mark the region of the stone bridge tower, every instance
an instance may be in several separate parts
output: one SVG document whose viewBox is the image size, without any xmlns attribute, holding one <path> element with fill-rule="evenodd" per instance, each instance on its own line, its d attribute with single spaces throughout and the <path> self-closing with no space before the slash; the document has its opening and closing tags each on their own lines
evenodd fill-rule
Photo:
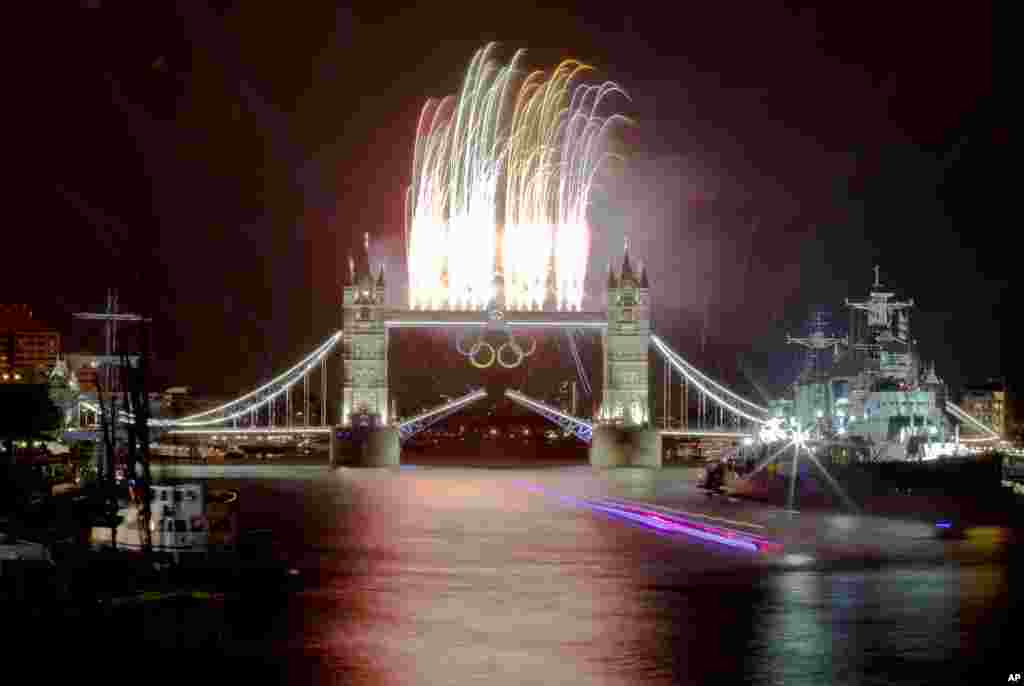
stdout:
<svg viewBox="0 0 1024 686">
<path fill-rule="evenodd" d="M 607 285 L 607 327 L 603 335 L 603 359 L 604 385 L 600 410 L 595 424 L 590 453 L 591 464 L 598 467 L 661 467 L 661 435 L 650 427 L 651 409 L 649 381 L 649 352 L 651 329 L 651 302 L 646 267 L 637 275 L 630 263 L 628 240 L 618 275 L 610 264 Z"/>
<path fill-rule="evenodd" d="M 637 427 L 647 425 L 650 419 L 650 406 L 648 364 L 651 324 L 651 307 L 646 268 L 637 276 L 630 261 L 627 243 L 619 274 L 609 267 L 607 290 L 607 308 L 608 324 L 603 337 L 604 363 L 604 387 L 602 396 L 601 419 L 623 425 Z"/>
<path fill-rule="evenodd" d="M 357 272 L 355 261 L 350 258 L 348 279 L 342 294 L 343 333 L 341 350 L 343 374 L 339 423 L 342 428 L 331 432 L 331 466 L 343 463 L 355 466 L 376 467 L 397 466 L 400 461 L 400 443 L 398 431 L 389 412 L 387 307 L 385 301 L 386 288 L 383 265 L 374 276 L 368 258 L 365 272 Z"/>
<path fill-rule="evenodd" d="M 348 281 L 343 289 L 342 310 L 343 318 L 342 359 L 343 373 L 341 407 L 339 422 L 342 426 L 365 424 L 372 426 L 386 426 L 389 422 L 388 363 L 387 359 L 388 337 L 386 326 L 385 285 L 383 265 L 375 278 L 368 263 L 365 273 L 357 273 L 354 259 L 350 259 Z"/>
</svg>

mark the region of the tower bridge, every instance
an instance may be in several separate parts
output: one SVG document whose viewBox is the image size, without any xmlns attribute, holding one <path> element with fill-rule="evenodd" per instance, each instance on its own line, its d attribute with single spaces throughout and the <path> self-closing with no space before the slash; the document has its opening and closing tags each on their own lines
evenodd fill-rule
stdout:
<svg viewBox="0 0 1024 686">
<path fill-rule="evenodd" d="M 652 332 L 650 290 L 646 269 L 634 270 L 627 243 L 619 269 L 608 268 L 605 311 L 589 311 L 557 306 L 549 291 L 545 306 L 507 308 L 500 282 L 487 306 L 460 309 L 395 308 L 386 306 L 384 269 L 357 272 L 352 260 L 342 299 L 343 326 L 340 347 L 343 368 L 341 426 L 352 426 L 364 421 L 373 427 L 347 446 L 349 460 L 380 466 L 399 464 L 401 443 L 432 417 L 449 414 L 464 406 L 460 399 L 423 414 L 415 423 L 395 424 L 390 416 L 392 391 L 388 374 L 390 338 L 397 329 L 436 328 L 456 330 L 463 341 L 456 346 L 477 367 L 486 368 L 496 364 L 508 368 L 517 366 L 536 348 L 536 342 L 522 343 L 538 332 L 553 329 L 593 330 L 601 334 L 603 381 L 599 414 L 591 420 L 570 416 L 516 390 L 506 390 L 505 396 L 522 406 L 536 412 L 590 444 L 591 463 L 600 467 L 662 465 L 662 435 L 741 439 L 755 435 L 770 413 L 697 370 Z M 663 418 L 659 429 L 649 376 L 652 348 L 665 365 Z M 674 380 L 678 378 L 681 426 L 670 428 L 668 418 Z M 697 427 L 689 427 L 691 386 L 699 419 Z M 508 336 L 496 349 L 485 336 Z"/>
<path fill-rule="evenodd" d="M 480 388 L 404 421 L 394 416 L 393 407 L 399 389 L 392 388 L 388 372 L 390 336 L 399 329 L 452 329 L 463 339 L 455 345 L 476 367 L 516 367 L 536 349 L 536 342 L 524 343 L 534 333 L 552 329 L 591 330 L 601 334 L 603 381 L 599 411 L 593 418 L 575 417 L 512 388 L 505 391 L 505 397 L 542 416 L 589 445 L 590 463 L 596 467 L 661 467 L 664 440 L 688 439 L 736 443 L 763 435 L 764 427 L 772 424 L 770 411 L 715 380 L 680 355 L 652 330 L 650 292 L 646 271 L 634 274 L 627 246 L 619 270 L 609 269 L 604 312 L 563 309 L 505 309 L 497 297 L 486 308 L 437 310 L 387 307 L 384 300 L 385 283 L 382 269 L 377 276 L 356 274 L 353 266 L 342 294 L 343 327 L 296 364 L 264 385 L 220 406 L 180 418 L 155 418 L 148 421 L 156 435 L 236 440 L 261 437 L 321 437 L 330 440 L 331 463 L 370 466 L 397 466 L 401 461 L 401 445 L 417 433 L 488 395 Z M 327 363 L 332 358 L 340 358 L 342 373 L 338 422 L 327 421 Z M 952 403 L 946 411 L 981 434 L 975 441 L 992 440 L 995 433 Z M 324 405 L 319 423 L 310 423 L 310 390 L 313 377 L 319 377 Z M 101 408 L 85 400 L 79 404 L 82 415 L 97 417 Z M 660 359 L 664 372 L 660 383 L 650 383 L 660 375 L 650 373 Z M 496 348 L 484 337 L 507 336 L 507 340 Z M 303 422 L 294 422 L 294 408 L 303 408 Z M 678 397 L 678 422 L 669 421 Z M 119 420 L 132 422 L 131 413 L 120 411 Z M 660 395 L 661 417 L 655 416 Z"/>
</svg>

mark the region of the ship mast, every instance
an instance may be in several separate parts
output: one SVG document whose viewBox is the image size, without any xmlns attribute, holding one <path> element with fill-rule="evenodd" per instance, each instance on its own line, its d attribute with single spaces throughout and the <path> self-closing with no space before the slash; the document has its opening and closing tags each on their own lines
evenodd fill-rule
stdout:
<svg viewBox="0 0 1024 686">
<path fill-rule="evenodd" d="M 858 301 L 845 300 L 845 305 L 853 309 L 868 312 L 868 326 L 882 339 L 887 331 L 891 335 L 891 329 L 894 313 L 914 306 L 914 300 L 904 301 L 889 300 L 894 297 L 896 293 L 883 291 L 879 273 L 880 269 L 877 265 L 874 269 L 875 273 L 875 280 L 868 300 Z"/>
</svg>

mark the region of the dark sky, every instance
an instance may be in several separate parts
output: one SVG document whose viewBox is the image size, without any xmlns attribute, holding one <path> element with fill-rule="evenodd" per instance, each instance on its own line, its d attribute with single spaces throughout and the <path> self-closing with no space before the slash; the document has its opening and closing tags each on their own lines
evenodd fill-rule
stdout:
<svg viewBox="0 0 1024 686">
<path fill-rule="evenodd" d="M 1013 233 L 1001 153 L 1008 144 L 1006 112 L 993 104 L 992 15 L 984 3 L 827 3 L 828 10 L 746 2 L 686 3 L 673 10 L 638 12 L 636 3 L 589 3 L 572 10 L 534 9 L 526 3 L 421 3 L 419 9 L 387 10 L 382 3 L 342 10 L 331 3 L 184 2 L 84 0 L 46 16 L 23 61 L 23 97 L 7 100 L 19 118 L 9 137 L 17 183 L 5 232 L 8 266 L 0 271 L 0 300 L 26 302 L 71 333 L 70 346 L 91 345 L 89 327 L 71 326 L 70 311 L 100 307 L 107 286 L 119 287 L 124 306 L 154 314 L 164 380 L 213 392 L 239 391 L 289 365 L 339 325 L 338 289 L 347 255 L 370 230 L 396 284 L 401 256 L 403 189 L 408 184 L 415 119 L 426 97 L 453 93 L 474 50 L 491 40 L 529 49 L 529 65 L 549 68 L 566 56 L 588 61 L 631 93 L 623 108 L 638 124 L 624 137 L 632 153 L 628 170 L 593 197 L 594 269 L 599 284 L 609 252 L 618 255 L 627 230 L 635 254 L 648 260 L 661 328 L 699 364 L 699 322 L 708 308 L 708 358 L 728 367 L 741 352 L 766 383 L 789 382 L 796 351 L 784 345 L 785 332 L 797 333 L 812 304 L 830 306 L 838 323 L 846 324 L 842 298 L 866 296 L 876 262 L 886 282 L 919 303 L 911 324 L 924 352 L 952 384 L 1016 371 L 1001 321 L 1009 314 Z"/>
</svg>

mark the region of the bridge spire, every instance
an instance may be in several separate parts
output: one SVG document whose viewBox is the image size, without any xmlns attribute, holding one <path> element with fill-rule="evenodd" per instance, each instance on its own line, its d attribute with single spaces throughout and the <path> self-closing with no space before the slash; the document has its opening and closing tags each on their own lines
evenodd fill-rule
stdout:
<svg viewBox="0 0 1024 686">
<path fill-rule="evenodd" d="M 633 280 L 633 272 L 629 260 L 629 241 L 628 236 L 625 239 L 624 251 L 620 281 L 625 283 L 628 279 L 631 283 Z"/>
</svg>

